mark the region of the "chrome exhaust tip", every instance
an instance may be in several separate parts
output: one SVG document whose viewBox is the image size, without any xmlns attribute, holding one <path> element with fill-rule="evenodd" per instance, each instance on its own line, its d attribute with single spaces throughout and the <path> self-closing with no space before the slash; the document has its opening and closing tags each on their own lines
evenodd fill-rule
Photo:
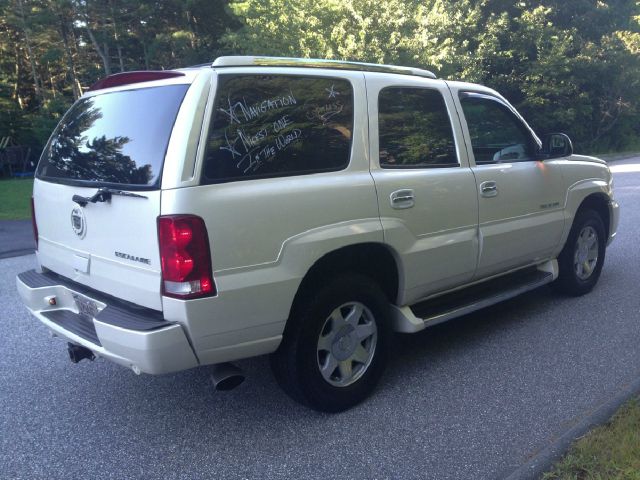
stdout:
<svg viewBox="0 0 640 480">
<path fill-rule="evenodd" d="M 217 391 L 229 391 L 239 386 L 245 379 L 245 377 L 241 369 L 231 363 L 220 363 L 222 364 L 217 364 L 212 367 L 211 379 Z"/>
</svg>

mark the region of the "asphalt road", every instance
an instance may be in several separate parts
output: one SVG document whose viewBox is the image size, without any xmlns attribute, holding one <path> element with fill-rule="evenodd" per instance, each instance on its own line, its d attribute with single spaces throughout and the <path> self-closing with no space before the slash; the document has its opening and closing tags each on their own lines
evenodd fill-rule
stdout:
<svg viewBox="0 0 640 480">
<path fill-rule="evenodd" d="M 616 195 L 623 209 L 618 238 L 609 248 L 600 283 L 592 293 L 582 298 L 564 298 L 545 287 L 505 303 L 411 336 L 399 336 L 393 360 L 376 394 L 361 406 L 340 415 L 324 415 L 307 410 L 288 399 L 276 386 L 265 357 L 242 362 L 249 379 L 233 392 L 215 393 L 209 384 L 206 368 L 161 377 L 141 376 L 103 360 L 72 365 L 67 359 L 63 341 L 53 338 L 20 306 L 14 286 L 14 275 L 33 266 L 33 256 L 0 259 L 0 479 L 135 478 L 382 478 L 485 479 L 504 478 L 640 376 L 640 248 L 640 158 L 616 163 Z"/>
<path fill-rule="evenodd" d="M 35 246 L 34 237 L 31 220 L 4 220 L 0 221 L 0 259 L 33 253 Z"/>
</svg>

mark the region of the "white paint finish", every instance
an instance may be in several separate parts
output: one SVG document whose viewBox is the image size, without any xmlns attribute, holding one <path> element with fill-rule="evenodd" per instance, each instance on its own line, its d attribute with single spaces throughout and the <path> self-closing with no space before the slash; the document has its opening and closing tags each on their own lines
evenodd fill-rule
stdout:
<svg viewBox="0 0 640 480">
<path fill-rule="evenodd" d="M 422 330 L 426 327 L 425 323 L 423 319 L 417 318 L 409 306 L 399 307 L 392 305 L 391 308 L 391 312 L 394 331 L 404 333 L 415 333 Z"/>
<path fill-rule="evenodd" d="M 560 243 L 565 221 L 563 209 L 564 195 L 564 182 L 561 168 L 556 161 L 541 162 L 534 161 L 482 165 L 472 168 L 478 187 L 480 229 L 483 240 L 483 245 L 475 278 L 479 278 L 548 257 Z M 497 195 L 493 197 L 481 196 L 480 185 L 488 181 L 496 181 Z"/>
<path fill-rule="evenodd" d="M 193 78 L 193 82 L 186 93 L 176 118 L 168 145 L 163 169 L 162 182 L 162 188 L 167 189 L 196 184 L 195 175 L 195 164 L 202 131 L 202 126 L 212 87 L 213 70 L 209 69 L 202 69 L 198 75 Z"/>
<path fill-rule="evenodd" d="M 163 191 L 162 214 L 190 213 L 201 216 L 207 226 L 215 271 L 239 268 L 276 262 L 286 241 L 306 232 L 344 222 L 364 220 L 378 217 L 375 191 L 371 177 L 368 173 L 343 171 L 334 173 L 326 173 L 269 179 L 252 180 Z"/>
<path fill-rule="evenodd" d="M 206 351 L 218 349 L 227 345 L 258 341 L 262 338 L 282 335 L 294 297 L 305 274 L 318 259 L 327 253 L 349 245 L 363 243 L 382 243 L 382 235 L 378 218 L 366 220 L 345 222 L 309 230 L 286 240 L 277 254 L 276 261 L 216 271 L 214 277 L 218 293 L 216 297 L 186 301 L 163 297 L 164 319 L 181 323 L 186 327 L 198 356 L 201 360 Z M 215 246 L 213 252 L 213 261 L 216 262 Z"/>
<path fill-rule="evenodd" d="M 488 94 L 501 99 L 505 104 L 530 132 L 534 140 L 539 143 L 537 136 L 515 109 L 498 93 L 485 87 L 458 82 L 447 82 L 460 119 L 461 131 L 468 149 L 471 168 L 477 186 L 479 234 L 482 246 L 474 279 L 482 278 L 548 258 L 561 244 L 565 222 L 563 203 L 565 181 L 563 177 L 562 160 L 506 162 L 476 166 L 470 135 L 459 97 L 460 91 L 470 91 Z M 483 194 L 482 185 L 495 185 L 495 191 L 489 195 Z"/>
<path fill-rule="evenodd" d="M 547 262 L 561 250 L 578 206 L 588 195 L 600 192 L 613 199 L 610 171 L 599 159 L 573 155 L 571 159 L 475 166 L 456 90 L 463 88 L 500 96 L 487 87 L 401 75 L 282 67 L 234 67 L 218 69 L 185 70 L 186 77 L 115 88 L 100 93 L 176 83 L 191 83 L 175 122 L 162 174 L 162 191 L 141 192 L 148 200 L 114 196 L 111 202 L 91 204 L 84 208 L 88 232 L 82 240 L 73 233 L 70 222 L 73 194 L 90 196 L 97 190 L 36 181 L 34 186 L 40 241 L 38 262 L 57 273 L 118 298 L 163 311 L 166 319 L 178 323 L 168 336 L 137 338 L 108 325 L 97 325 L 97 331 L 110 348 L 95 352 L 129 367 L 134 357 L 139 368 L 152 373 L 189 368 L 198 363 L 188 342 L 192 343 L 201 364 L 216 363 L 272 352 L 277 348 L 295 295 L 305 274 L 321 256 L 343 247 L 363 243 L 385 244 L 396 258 L 400 276 L 399 306 L 394 308 L 396 329 L 417 332 L 422 326 L 405 305 L 463 287 L 495 275 L 502 275 L 524 265 L 543 264 L 542 269 L 555 268 Z M 214 104 L 218 73 L 303 75 L 349 79 L 354 88 L 354 130 L 350 165 L 343 171 L 199 186 L 209 121 Z M 377 108 L 378 91 L 387 85 L 437 89 L 442 92 L 451 118 L 460 166 L 440 169 L 388 170 L 379 168 Z M 205 220 L 212 252 L 214 275 L 218 293 L 215 297 L 185 301 L 160 296 L 160 272 L 156 222 L 158 214 L 197 214 Z M 20 292 L 38 319 L 56 331 L 36 310 L 47 309 L 45 292 Z M 401 209 L 391 207 L 391 193 L 403 190 L 412 191 L 414 205 Z M 497 195 L 491 198 L 481 197 L 478 186 L 485 181 L 496 181 Z M 151 265 L 119 259 L 114 251 L 151 259 Z M 54 289 L 68 309 L 75 306 L 71 296 Z M 611 237 L 615 234 L 619 213 L 613 201 Z M 88 343 L 70 334 L 66 337 L 81 344 Z M 559 201 L 559 207 L 539 208 Z"/>
<path fill-rule="evenodd" d="M 199 356 L 200 364 L 202 365 L 223 363 L 271 353 L 277 349 L 282 339 L 280 335 L 274 337 L 262 338 L 258 340 L 236 344 L 228 344 L 227 346 L 200 351 Z"/>
<path fill-rule="evenodd" d="M 398 254 L 402 261 L 404 290 L 400 295 L 400 304 L 406 304 L 440 289 L 450 288 L 470 280 L 475 270 L 478 250 L 477 229 L 477 201 L 474 176 L 468 166 L 468 160 L 450 93 L 444 81 L 366 73 L 368 98 L 370 140 L 371 173 L 376 184 L 381 220 L 384 228 L 385 240 Z M 432 89 L 440 92 L 447 106 L 452 124 L 460 166 L 449 168 L 386 169 L 380 167 L 378 134 L 378 99 L 380 91 L 389 87 L 406 87 Z M 389 199 L 392 194 L 401 190 L 413 190 L 414 206 L 406 209 L 395 209 Z"/>
<path fill-rule="evenodd" d="M 575 155 L 562 162 L 562 169 L 565 182 L 564 190 L 566 196 L 564 213 L 566 220 L 566 225 L 561 243 L 564 244 L 569 234 L 570 226 L 577 211 L 582 203 L 589 195 L 600 194 L 610 199 L 609 211 L 610 215 L 610 227 L 608 243 L 612 241 L 617 229 L 619 220 L 619 205 L 614 201 L 613 178 L 609 169 L 605 162 L 598 158 Z"/>
<path fill-rule="evenodd" d="M 610 216 L 610 222 L 609 235 L 607 243 L 607 247 L 615 238 L 617 233 L 617 229 L 619 224 L 620 214 L 620 209 L 619 204 L 615 201 L 611 201 L 609 206 Z"/>
<path fill-rule="evenodd" d="M 82 256 L 75 254 L 72 260 L 73 269 L 80 273 L 89 274 L 89 270 L 90 256 Z"/>
<path fill-rule="evenodd" d="M 114 355 L 125 360 L 116 362 L 131 368 L 136 367 L 142 372 L 152 374 L 160 374 L 180 371 L 198 366 L 198 362 L 181 326 L 175 325 L 156 330 L 142 332 L 125 329 L 94 320 L 97 335 L 102 344 L 103 356 Z"/>
<path fill-rule="evenodd" d="M 75 193 L 87 197 L 93 195 L 98 189 L 45 182 L 36 179 L 34 183 L 35 206 L 39 237 L 38 259 L 42 266 L 89 287 L 140 305 L 158 310 L 161 309 L 160 290 L 160 267 L 156 220 L 160 210 L 160 191 L 135 192 L 145 195 L 146 199 L 113 195 L 110 202 L 89 203 L 83 209 L 86 222 L 86 234 L 82 239 L 74 233 L 71 224 L 71 210 L 77 206 L 71 199 Z M 149 259 L 150 265 L 116 257 L 115 251 Z M 87 272 L 77 268 L 77 257 L 92 258 Z"/>
<path fill-rule="evenodd" d="M 108 359 L 127 368 L 137 367 L 141 372 L 153 374 L 166 373 L 183 370 L 197 366 L 198 362 L 181 326 L 174 325 L 161 329 L 143 332 L 129 330 L 94 320 L 97 335 L 102 345 L 97 345 L 65 329 L 45 317 L 42 313 L 47 311 L 63 309 L 78 313 L 72 290 L 59 285 L 39 288 L 30 288 L 17 278 L 16 283 L 18 292 L 28 310 L 52 332 L 63 339 L 85 347 L 91 350 L 97 355 Z M 58 304 L 54 307 L 50 306 L 46 300 L 51 297 L 55 297 Z M 99 311 L 107 306 L 103 303 L 91 298 L 98 305 Z"/>
</svg>

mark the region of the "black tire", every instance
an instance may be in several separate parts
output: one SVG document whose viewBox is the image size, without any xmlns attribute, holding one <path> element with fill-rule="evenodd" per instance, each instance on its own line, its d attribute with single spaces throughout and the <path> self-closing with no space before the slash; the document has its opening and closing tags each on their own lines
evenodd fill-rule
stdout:
<svg viewBox="0 0 640 480">
<path fill-rule="evenodd" d="M 389 343 L 391 339 L 389 302 L 376 283 L 367 277 L 356 273 L 347 273 L 320 285 L 317 290 L 306 295 L 295 306 L 280 347 L 271 357 L 271 365 L 278 383 L 293 399 L 316 410 L 326 412 L 339 412 L 351 408 L 369 396 L 378 382 L 385 368 Z M 329 382 L 341 382 L 342 366 L 336 369 L 336 378 L 325 379 L 321 370 L 320 362 L 328 366 L 324 370 L 326 375 L 330 368 L 329 360 L 335 361 L 334 351 L 342 355 L 348 352 L 350 347 L 357 348 L 357 342 L 364 348 L 369 347 L 370 360 L 366 364 L 345 360 L 353 366 L 354 377 L 353 382 L 340 387 Z M 333 324 L 330 315 L 342 306 L 341 312 L 354 312 L 353 319 L 358 315 L 355 309 L 358 304 L 364 306 L 363 314 L 354 322 L 359 330 L 343 331 L 349 328 L 345 322 L 340 335 L 332 336 Z M 333 339 L 331 351 L 320 351 L 319 343 L 320 337 Z M 358 340 L 364 327 L 370 328 L 371 323 L 375 323 L 376 333 L 363 340 Z M 346 337 L 344 344 L 338 345 L 342 337 Z M 344 350 L 338 350 L 345 345 Z"/>
<path fill-rule="evenodd" d="M 590 209 L 578 210 L 566 243 L 558 258 L 559 270 L 559 276 L 554 285 L 562 293 L 573 296 L 580 296 L 590 292 L 598 281 L 605 260 L 606 244 L 606 234 L 603 220 L 596 211 Z M 597 259 L 588 276 L 584 278 L 588 269 L 582 268 L 583 272 L 582 277 L 579 273 L 577 264 L 582 259 L 578 240 L 582 232 L 589 232 L 591 228 L 597 236 Z"/>
</svg>

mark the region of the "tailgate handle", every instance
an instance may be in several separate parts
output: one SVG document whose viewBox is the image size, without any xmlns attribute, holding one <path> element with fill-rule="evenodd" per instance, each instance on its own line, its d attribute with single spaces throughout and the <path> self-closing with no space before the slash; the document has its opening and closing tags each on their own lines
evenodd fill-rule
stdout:
<svg viewBox="0 0 640 480">
<path fill-rule="evenodd" d="M 82 207 L 85 207 L 89 202 L 92 203 L 110 201 L 112 196 L 113 195 L 117 195 L 130 197 L 143 198 L 147 198 L 146 196 L 125 191 L 108 188 L 100 188 L 93 196 L 89 197 L 85 197 L 80 195 L 74 194 L 71 200 L 76 203 Z"/>
</svg>

